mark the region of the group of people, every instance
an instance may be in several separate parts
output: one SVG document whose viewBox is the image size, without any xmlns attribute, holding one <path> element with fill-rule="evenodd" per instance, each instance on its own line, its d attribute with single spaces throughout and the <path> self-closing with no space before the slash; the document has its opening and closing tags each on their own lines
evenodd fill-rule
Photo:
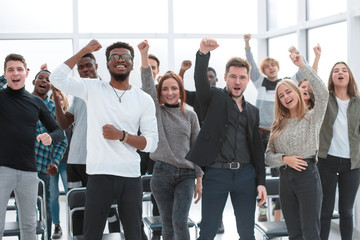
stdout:
<svg viewBox="0 0 360 240">
<path fill-rule="evenodd" d="M 147 157 L 155 162 L 151 168 L 151 189 L 163 223 L 162 233 L 163 239 L 190 239 L 187 223 L 190 207 L 194 198 L 196 203 L 202 200 L 200 240 L 214 239 L 222 219 L 222 215 L 229 193 L 232 201 L 238 234 L 241 239 L 254 240 L 255 207 L 264 205 L 267 197 L 265 163 L 280 172 L 280 202 L 290 239 L 328 239 L 337 183 L 339 188 L 340 228 L 342 239 L 352 239 L 352 211 L 360 179 L 360 123 L 359 92 L 349 66 L 342 62 L 336 63 L 330 73 L 328 89 L 316 73 L 321 50 L 318 45 L 314 50 L 317 57 L 311 68 L 294 47 L 290 49 L 290 59 L 299 69 L 293 79 L 278 79 L 279 62 L 267 57 L 258 69 L 252 56 L 249 43 L 252 35 L 244 35 L 246 58 L 232 57 L 226 64 L 224 78 L 226 86 L 222 89 L 216 87 L 216 71 L 208 67 L 211 53 L 220 46 L 216 40 L 204 38 L 196 55 L 194 78 L 196 93 L 184 89 L 183 74 L 192 64 L 184 61 L 179 75 L 170 70 L 157 79 L 157 86 L 154 80 L 159 71 L 159 60 L 148 54 L 150 46 L 146 39 L 137 45 L 141 58 L 141 88 L 131 84 L 130 75 L 134 67 L 134 48 L 125 42 L 116 42 L 106 48 L 106 64 L 111 77 L 110 82 L 102 81 L 97 74 L 97 65 L 93 53 L 103 47 L 95 39 L 51 72 L 43 68 L 35 77 L 33 94 L 28 93 L 24 87 L 29 72 L 24 58 L 17 54 L 7 55 L 4 65 L 4 76 L 8 85 L 0 93 L 0 126 L 3 136 L 0 141 L 0 187 L 4 192 L 0 198 L 0 235 L 4 228 L 6 208 L 11 191 L 15 191 L 22 239 L 35 239 L 35 214 L 38 177 L 44 180 L 49 198 L 56 201 L 58 194 L 50 192 L 50 176 L 60 172 L 61 161 L 68 145 L 70 145 L 66 168 L 69 188 L 86 186 L 85 214 L 78 216 L 78 225 L 74 230 L 88 240 L 101 240 L 107 219 L 113 231 L 119 230 L 120 219 L 126 239 L 139 240 L 146 238 L 142 232 L 142 189 L 140 171 L 142 154 L 151 153 Z M 244 93 L 251 78 L 258 91 L 256 107 L 245 100 Z M 61 104 L 65 97 L 64 93 L 75 97 L 69 109 Z M 119 215 L 109 209 L 115 198 Z M 71 76 L 71 71 L 76 65 L 81 78 Z M 53 101 L 47 96 L 53 84 Z M 186 103 L 191 104 L 196 112 L 186 108 Z M 68 128 L 68 139 L 63 133 Z"/>
</svg>

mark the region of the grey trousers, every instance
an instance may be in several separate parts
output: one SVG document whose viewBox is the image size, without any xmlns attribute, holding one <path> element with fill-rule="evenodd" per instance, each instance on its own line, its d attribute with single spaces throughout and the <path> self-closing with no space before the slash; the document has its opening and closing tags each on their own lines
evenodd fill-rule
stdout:
<svg viewBox="0 0 360 240">
<path fill-rule="evenodd" d="M 37 172 L 30 172 L 18 170 L 2 166 L 0 166 L 0 187 L 1 191 L 0 198 L 0 240 L 3 234 L 5 222 L 6 212 L 7 206 L 11 192 L 13 191 L 15 192 L 16 202 L 18 210 L 19 218 L 19 222 L 21 233 L 21 240 L 36 240 L 36 218 L 37 210 L 36 206 L 37 198 L 38 186 L 39 180 L 37 176 Z"/>
</svg>

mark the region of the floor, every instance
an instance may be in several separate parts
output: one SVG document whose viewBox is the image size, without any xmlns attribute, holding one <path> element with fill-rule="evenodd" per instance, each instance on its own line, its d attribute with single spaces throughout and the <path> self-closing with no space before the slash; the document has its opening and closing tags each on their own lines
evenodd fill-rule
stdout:
<svg viewBox="0 0 360 240">
<path fill-rule="evenodd" d="M 225 234 L 219 234 L 213 239 L 218 240 L 238 240 L 238 235 L 236 229 L 235 219 L 233 213 L 230 198 L 229 198 L 225 207 L 224 211 L 223 218 L 225 229 Z M 61 239 L 68 239 L 68 235 L 66 229 L 66 218 L 65 205 L 66 207 L 65 199 L 65 195 L 60 197 L 61 219 L 61 224 L 63 231 L 63 235 Z M 193 204 L 190 211 L 189 217 L 196 222 L 199 222 L 201 219 L 201 201 L 197 204 Z M 336 227 L 334 223 L 331 231 L 329 240 L 337 240 L 341 239 L 339 232 Z M 12 221 L 15 217 L 13 213 L 7 214 L 7 219 Z M 190 231 L 191 240 L 195 240 L 195 233 L 192 228 Z M 149 206 L 145 202 L 144 207 L 144 216 L 148 213 L 147 207 Z M 262 236 L 255 230 L 255 234 L 256 239 L 262 239 Z M 18 238 L 12 237 L 8 237 L 3 240 L 14 240 Z M 289 239 L 285 237 L 281 239 Z"/>
</svg>

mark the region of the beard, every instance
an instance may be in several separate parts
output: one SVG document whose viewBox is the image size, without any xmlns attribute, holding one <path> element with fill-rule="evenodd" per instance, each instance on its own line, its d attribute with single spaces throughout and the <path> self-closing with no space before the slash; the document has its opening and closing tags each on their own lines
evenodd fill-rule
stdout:
<svg viewBox="0 0 360 240">
<path fill-rule="evenodd" d="M 114 80 L 119 82 L 119 81 L 123 82 L 124 81 L 129 77 L 130 73 L 131 72 L 128 72 L 124 74 L 118 74 L 111 72 L 110 73 L 111 75 Z"/>
</svg>

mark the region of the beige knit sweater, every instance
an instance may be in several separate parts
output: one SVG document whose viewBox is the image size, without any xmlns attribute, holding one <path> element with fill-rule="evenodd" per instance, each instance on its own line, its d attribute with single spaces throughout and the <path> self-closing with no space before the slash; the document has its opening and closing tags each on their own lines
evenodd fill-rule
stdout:
<svg viewBox="0 0 360 240">
<path fill-rule="evenodd" d="M 320 129 L 325 113 L 329 94 L 324 83 L 313 70 L 311 67 L 306 65 L 300 69 L 305 78 L 309 81 L 313 89 L 315 97 L 315 107 L 307 113 L 300 121 L 296 118 L 289 118 L 283 130 L 275 140 L 272 146 L 268 146 L 265 154 L 265 163 L 272 167 L 280 167 L 286 164 L 282 160 L 282 156 L 299 156 L 306 157 L 316 155 L 319 147 L 319 135 Z"/>
</svg>

